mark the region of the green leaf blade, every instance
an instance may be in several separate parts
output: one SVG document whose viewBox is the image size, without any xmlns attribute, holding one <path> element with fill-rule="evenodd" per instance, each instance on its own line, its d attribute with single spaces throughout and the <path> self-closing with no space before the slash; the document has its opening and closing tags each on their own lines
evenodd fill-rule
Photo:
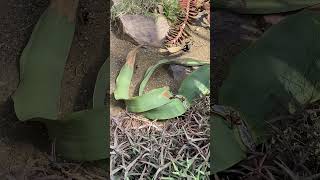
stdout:
<svg viewBox="0 0 320 180">
<path fill-rule="evenodd" d="M 57 10 L 49 7 L 42 15 L 34 29 L 30 39 L 27 45 L 23 51 L 20 60 L 20 81 L 19 86 L 13 96 L 15 110 L 18 118 L 22 121 L 38 117 L 50 119 L 56 119 L 58 116 L 61 81 L 63 76 L 64 68 L 72 42 L 75 29 L 75 23 L 69 22 L 67 17 L 58 14 Z"/>
</svg>

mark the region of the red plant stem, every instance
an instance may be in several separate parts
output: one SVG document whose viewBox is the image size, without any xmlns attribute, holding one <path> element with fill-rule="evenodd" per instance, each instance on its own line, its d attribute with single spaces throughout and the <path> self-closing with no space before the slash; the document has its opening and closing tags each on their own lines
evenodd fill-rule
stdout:
<svg viewBox="0 0 320 180">
<path fill-rule="evenodd" d="M 187 5 L 185 9 L 186 13 L 186 16 L 183 22 L 182 21 L 182 25 L 179 27 L 179 31 L 176 37 L 169 41 L 170 43 L 175 44 L 176 44 L 180 37 L 181 37 L 184 30 L 186 26 L 186 24 L 189 18 L 190 6 L 192 0 L 188 0 L 188 1 Z"/>
</svg>

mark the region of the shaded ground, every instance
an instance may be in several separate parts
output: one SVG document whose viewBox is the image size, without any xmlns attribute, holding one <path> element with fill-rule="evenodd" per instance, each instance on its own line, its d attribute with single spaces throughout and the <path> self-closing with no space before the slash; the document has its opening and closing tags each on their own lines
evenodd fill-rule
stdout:
<svg viewBox="0 0 320 180">
<path fill-rule="evenodd" d="M 101 177 L 106 177 L 106 170 L 91 170 L 90 168 L 84 169 L 82 164 L 61 164 L 50 161 L 50 157 L 45 152 L 50 150 L 50 146 L 45 127 L 39 123 L 23 123 L 17 120 L 14 114 L 13 105 L 12 101 L 10 97 L 17 87 L 19 80 L 19 71 L 18 67 L 20 55 L 29 38 L 35 24 L 42 13 L 48 5 L 48 0 L 5 0 L 0 2 L 0 92 L 0 179 L 5 179 L 18 175 L 28 177 L 32 179 L 42 176 L 58 175 L 52 179 L 62 179 L 70 177 L 77 179 L 98 179 Z M 101 65 L 107 58 L 108 47 L 107 40 L 108 31 L 106 11 L 108 7 L 107 2 L 102 0 L 95 1 L 91 0 L 80 0 L 78 14 L 76 31 L 69 57 L 65 70 L 64 78 L 62 83 L 61 102 L 60 111 L 65 112 L 69 112 L 87 108 L 92 97 L 96 76 Z M 38 163 L 30 165 L 30 161 L 34 163 L 35 161 Z M 55 169 L 54 165 L 61 166 Z M 99 177 L 95 177 L 95 171 Z M 21 174 L 20 171 L 27 171 Z M 40 170 L 33 170 L 38 168 L 39 166 Z"/>
<path fill-rule="evenodd" d="M 33 27 L 37 21 L 37 20 L 48 4 L 48 1 L 40 1 L 32 3 L 31 1 L 11 1 L 7 0 L 5 1 L 1 1 L 0 8 L 0 54 L 0 64 L 1 62 L 0 71 L 0 117 L 1 127 L 0 132 L 2 136 L 8 136 L 28 139 L 28 135 L 31 135 L 27 125 L 20 123 L 18 123 L 13 113 L 13 105 L 10 97 L 17 87 L 19 80 L 18 63 L 19 57 L 28 39 Z"/>
<path fill-rule="evenodd" d="M 271 179 L 269 175 L 273 175 L 275 179 L 319 179 L 320 176 L 319 171 L 319 123 L 310 123 L 310 119 L 306 118 L 301 118 L 300 116 L 289 119 L 283 118 L 275 123 L 270 124 L 271 134 L 271 138 L 257 148 L 255 152 L 250 152 L 248 158 L 225 171 L 218 174 L 219 178 L 215 179 L 241 179 L 245 180 L 260 179 Z M 213 63 L 213 73 L 214 77 L 213 82 L 213 96 L 214 104 L 219 104 L 218 99 L 218 90 L 228 73 L 229 66 L 233 58 L 242 51 L 263 34 L 263 31 L 271 26 L 266 24 L 261 24 L 261 20 L 262 16 L 248 16 L 236 14 L 225 11 L 213 11 L 214 25 L 214 47 L 215 57 Z M 319 107 L 319 102 L 315 102 L 312 106 L 305 108 L 315 107 Z M 268 168 L 275 171 L 271 174 Z"/>
<path fill-rule="evenodd" d="M 238 54 L 257 38 L 261 35 L 262 32 L 257 31 L 258 26 L 257 23 L 257 18 L 250 16 L 244 15 L 240 16 L 231 12 L 218 10 L 212 12 L 213 24 L 214 44 L 212 52 L 214 53 L 213 58 L 213 84 L 213 94 L 212 94 L 214 101 L 213 103 L 217 104 L 218 91 L 218 87 L 221 86 L 222 82 L 225 78 L 228 72 L 228 68 L 232 58 Z"/>
</svg>

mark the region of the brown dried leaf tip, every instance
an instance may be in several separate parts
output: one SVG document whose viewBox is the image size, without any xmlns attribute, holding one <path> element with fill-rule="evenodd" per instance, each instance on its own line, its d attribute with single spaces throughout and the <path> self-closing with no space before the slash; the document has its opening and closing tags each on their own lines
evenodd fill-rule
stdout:
<svg viewBox="0 0 320 180">
<path fill-rule="evenodd" d="M 183 11 L 182 15 L 178 18 L 177 22 L 169 31 L 167 36 L 165 40 L 165 46 L 168 47 L 183 45 L 185 38 L 186 40 L 189 36 L 190 38 L 190 33 L 187 31 L 190 31 L 190 27 L 189 27 L 196 18 L 197 14 L 198 16 L 197 0 L 179 0 L 179 3 Z"/>
</svg>

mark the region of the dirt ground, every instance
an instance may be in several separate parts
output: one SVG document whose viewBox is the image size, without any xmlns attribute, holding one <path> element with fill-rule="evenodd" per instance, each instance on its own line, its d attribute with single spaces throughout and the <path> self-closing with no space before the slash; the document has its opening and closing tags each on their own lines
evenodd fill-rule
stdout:
<svg viewBox="0 0 320 180">
<path fill-rule="evenodd" d="M 209 115 L 209 104 L 201 103 L 199 107 L 189 111 L 182 116 L 174 119 L 162 122 L 152 122 L 136 114 L 126 113 L 124 104 L 114 99 L 113 94 L 115 87 L 115 80 L 122 66 L 124 65 L 128 52 L 136 46 L 127 41 L 119 39 L 112 31 L 110 37 L 110 96 L 111 142 L 110 173 L 112 179 L 122 178 L 126 175 L 131 178 L 136 179 L 140 177 L 140 179 L 160 179 L 160 177 L 170 174 L 174 171 L 170 166 L 170 159 L 182 161 L 192 157 L 196 159 L 194 166 L 198 165 L 202 167 L 208 165 L 209 147 L 209 127 L 208 123 Z M 135 69 L 130 90 L 132 96 L 136 91 L 141 79 L 148 68 L 163 59 L 180 58 L 192 58 L 208 62 L 210 61 L 210 29 L 203 27 L 193 26 L 192 38 L 193 44 L 190 50 L 178 56 L 166 56 L 157 50 L 152 48 L 140 49 L 136 57 L 136 69 Z M 163 66 L 155 71 L 146 87 L 146 91 L 165 86 L 169 86 L 173 92 L 176 92 L 181 81 L 173 78 L 168 66 Z M 197 142 L 200 148 L 196 149 L 190 144 L 188 144 L 188 137 L 196 137 L 203 140 Z M 194 157 L 197 153 L 201 154 L 201 157 Z M 184 133 L 179 133 L 184 130 Z M 194 114 L 200 114 L 199 116 Z"/>
<path fill-rule="evenodd" d="M 49 4 L 47 0 L 4 0 L 0 2 L 0 105 L 0 179 L 9 178 L 16 175 L 18 171 L 24 170 L 32 160 L 36 160 L 43 164 L 47 164 L 46 169 L 51 167 L 49 161 L 50 157 L 45 153 L 50 151 L 50 146 L 45 128 L 42 124 L 34 122 L 23 123 L 18 121 L 14 114 L 13 103 L 10 97 L 18 86 L 19 78 L 19 71 L 18 67 L 20 55 L 30 36 L 34 26 L 40 16 Z M 108 2 L 101 0 L 80 0 L 77 22 L 76 31 L 67 63 L 65 69 L 64 79 L 62 83 L 61 102 L 60 111 L 65 112 L 70 112 L 85 109 L 89 106 L 89 102 L 93 94 L 93 90 L 96 78 L 99 68 L 107 58 L 108 50 L 108 37 L 107 14 Z M 38 173 L 20 173 L 21 176 L 36 178 Z M 55 177 L 58 179 L 72 177 L 72 174 L 62 173 L 61 177 Z M 39 173 L 38 176 L 45 176 L 46 173 Z M 107 172 L 103 169 L 102 178 Z M 54 174 L 62 171 L 58 169 L 57 172 L 50 172 Z M 84 175 L 82 179 L 86 179 Z M 47 173 L 48 177 L 51 174 Z M 90 179 L 89 175 L 86 176 Z"/>
</svg>

